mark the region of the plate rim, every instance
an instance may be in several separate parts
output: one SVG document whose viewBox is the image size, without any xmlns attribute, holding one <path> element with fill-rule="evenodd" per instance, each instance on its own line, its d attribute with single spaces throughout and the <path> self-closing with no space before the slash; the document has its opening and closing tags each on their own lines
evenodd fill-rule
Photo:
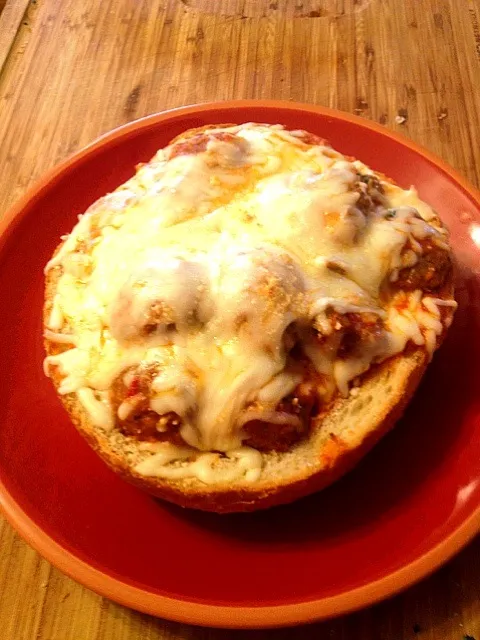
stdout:
<svg viewBox="0 0 480 640">
<path fill-rule="evenodd" d="M 235 606 L 208 604 L 165 596 L 130 585 L 88 564 L 52 538 L 25 512 L 9 492 L 0 477 L 0 510 L 17 533 L 44 558 L 69 577 L 95 592 L 120 604 L 142 612 L 178 622 L 218 628 L 245 629 L 282 627 L 322 620 L 346 614 L 371 605 L 396 594 L 427 576 L 450 559 L 480 532 L 480 506 L 449 535 L 416 559 L 384 577 L 333 596 L 296 603 L 264 606 Z M 74 168 L 83 158 L 110 142 L 152 125 L 161 123 L 177 117 L 186 117 L 220 109 L 240 110 L 245 107 L 272 110 L 278 109 L 315 114 L 348 122 L 390 138 L 420 155 L 448 175 L 480 206 L 480 192 L 455 170 L 434 154 L 404 136 L 377 123 L 346 112 L 317 105 L 290 101 L 266 100 L 226 100 L 183 106 L 148 115 L 110 130 L 43 174 L 5 214 L 0 221 L 0 250 L 28 209 L 28 205 L 66 170 Z"/>
</svg>

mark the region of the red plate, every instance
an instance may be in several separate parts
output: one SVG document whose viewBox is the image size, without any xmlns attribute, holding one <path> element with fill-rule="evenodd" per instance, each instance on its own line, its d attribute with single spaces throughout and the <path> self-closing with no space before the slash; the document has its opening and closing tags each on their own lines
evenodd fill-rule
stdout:
<svg viewBox="0 0 480 640">
<path fill-rule="evenodd" d="M 107 135 L 54 170 L 23 199 L 2 223 L 0 242 L 0 296 L 3 318 L 1 335 L 3 380 L 0 390 L 0 497 L 7 518 L 29 543 L 62 571 L 99 593 L 134 608 L 171 619 L 205 625 L 231 627 L 263 627 L 293 624 L 345 613 L 395 593 L 435 569 L 477 533 L 480 525 L 480 378 L 478 374 L 480 317 L 479 286 L 480 204 L 478 194 L 445 164 L 406 140 L 370 122 L 349 115 L 311 106 L 274 102 L 232 102 L 184 108 L 139 120 Z M 342 152 L 355 156 L 407 187 L 416 184 L 422 197 L 434 206 L 449 226 L 459 262 L 457 298 L 460 306 L 447 340 L 438 353 L 404 419 L 353 472 L 331 488 L 298 503 L 259 514 L 224 516 L 185 511 L 155 500 L 121 480 L 100 461 L 74 429 L 42 372 L 41 310 L 43 295 L 43 268 L 59 240 L 91 202 L 129 178 L 138 162 L 149 160 L 156 150 L 185 129 L 206 124 L 247 121 L 282 123 L 291 128 L 303 128 L 323 136 Z"/>
</svg>

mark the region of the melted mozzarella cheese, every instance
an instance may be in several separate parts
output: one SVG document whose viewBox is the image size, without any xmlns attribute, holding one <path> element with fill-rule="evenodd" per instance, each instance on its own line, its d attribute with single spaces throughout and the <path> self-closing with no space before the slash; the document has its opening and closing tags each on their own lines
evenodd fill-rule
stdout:
<svg viewBox="0 0 480 640">
<path fill-rule="evenodd" d="M 282 398 L 280 382 L 290 391 L 297 378 L 286 375 L 285 331 L 290 325 L 328 327 L 325 311 L 373 313 L 385 319 L 386 329 L 362 354 L 338 360 L 333 338 L 323 346 L 306 336 L 302 346 L 316 368 L 345 395 L 350 381 L 375 363 L 403 350 L 408 340 L 432 350 L 443 329 L 436 299 L 417 299 L 412 309 L 400 312 L 393 306 L 386 308 L 379 298 L 383 282 L 411 259 L 402 253 L 409 238 L 413 246 L 429 234 L 442 234 L 424 221 L 436 219 L 434 213 L 411 191 L 385 184 L 387 206 L 396 208 L 395 216 L 386 216 L 387 208 L 378 205 L 366 215 L 358 208 L 357 171 L 370 172 L 362 163 L 350 162 L 326 145 L 309 146 L 281 128 L 258 125 L 245 125 L 229 128 L 230 138 L 215 137 L 222 129 L 207 131 L 211 138 L 203 150 L 175 155 L 175 146 L 160 152 L 118 191 L 103 198 L 86 212 L 46 269 L 61 268 L 47 328 L 56 335 L 68 328 L 72 348 L 46 358 L 46 370 L 55 365 L 64 376 L 58 392 L 75 393 L 94 423 L 112 426 L 105 398 L 94 394 L 109 390 L 117 377 L 132 365 L 155 363 L 159 372 L 152 383 L 151 409 L 161 415 L 173 411 L 182 418 L 181 435 L 189 447 L 204 451 L 222 451 L 255 469 L 259 458 L 242 447 L 241 415 L 248 403 Z M 208 483 L 214 459 L 199 458 L 190 470 L 169 463 L 191 457 L 191 449 L 175 454 L 166 449 L 140 464 L 139 473 L 181 478 L 193 474 Z"/>
<path fill-rule="evenodd" d="M 180 448 L 167 443 L 161 443 L 153 448 L 153 454 L 135 466 L 135 471 L 141 475 L 149 477 L 157 477 L 173 479 L 180 479 L 195 477 L 206 484 L 229 483 L 242 478 L 249 482 L 255 482 L 260 477 L 262 466 L 262 456 L 258 451 L 247 447 L 241 447 L 227 452 L 226 457 L 222 458 L 216 453 L 204 453 L 200 454 L 192 448 Z M 189 464 L 185 464 L 189 459 L 193 459 Z"/>
</svg>

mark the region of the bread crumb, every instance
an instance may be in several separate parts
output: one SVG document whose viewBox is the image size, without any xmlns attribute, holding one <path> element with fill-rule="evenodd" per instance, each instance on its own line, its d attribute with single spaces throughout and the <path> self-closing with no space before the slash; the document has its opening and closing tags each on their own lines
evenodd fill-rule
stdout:
<svg viewBox="0 0 480 640">
<path fill-rule="evenodd" d="M 395 118 L 395 122 L 398 124 L 404 124 L 406 122 L 406 118 L 404 116 L 398 115 Z"/>
</svg>

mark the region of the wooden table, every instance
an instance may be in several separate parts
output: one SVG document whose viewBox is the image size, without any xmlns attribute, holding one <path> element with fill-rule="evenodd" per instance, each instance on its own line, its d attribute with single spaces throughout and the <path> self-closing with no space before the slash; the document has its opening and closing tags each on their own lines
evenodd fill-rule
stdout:
<svg viewBox="0 0 480 640">
<path fill-rule="evenodd" d="M 0 0 L 0 213 L 10 206 L 42 173 L 107 130 L 143 115 L 184 104 L 231 98 L 267 98 L 290 99 L 326 105 L 371 118 L 410 137 L 439 155 L 479 186 L 480 150 L 480 0 L 81 0 Z M 270 632 L 231 632 L 198 629 L 155 619 L 129 610 L 101 598 L 59 573 L 27 546 L 4 521 L 0 520 L 0 635 L 3 640 L 140 640 L 184 638 L 218 640 L 226 638 L 264 639 L 397 640 L 416 638 L 432 640 L 461 640 L 465 636 L 480 637 L 480 542 L 479 538 L 438 573 L 394 599 L 354 615 L 310 627 Z"/>
</svg>

